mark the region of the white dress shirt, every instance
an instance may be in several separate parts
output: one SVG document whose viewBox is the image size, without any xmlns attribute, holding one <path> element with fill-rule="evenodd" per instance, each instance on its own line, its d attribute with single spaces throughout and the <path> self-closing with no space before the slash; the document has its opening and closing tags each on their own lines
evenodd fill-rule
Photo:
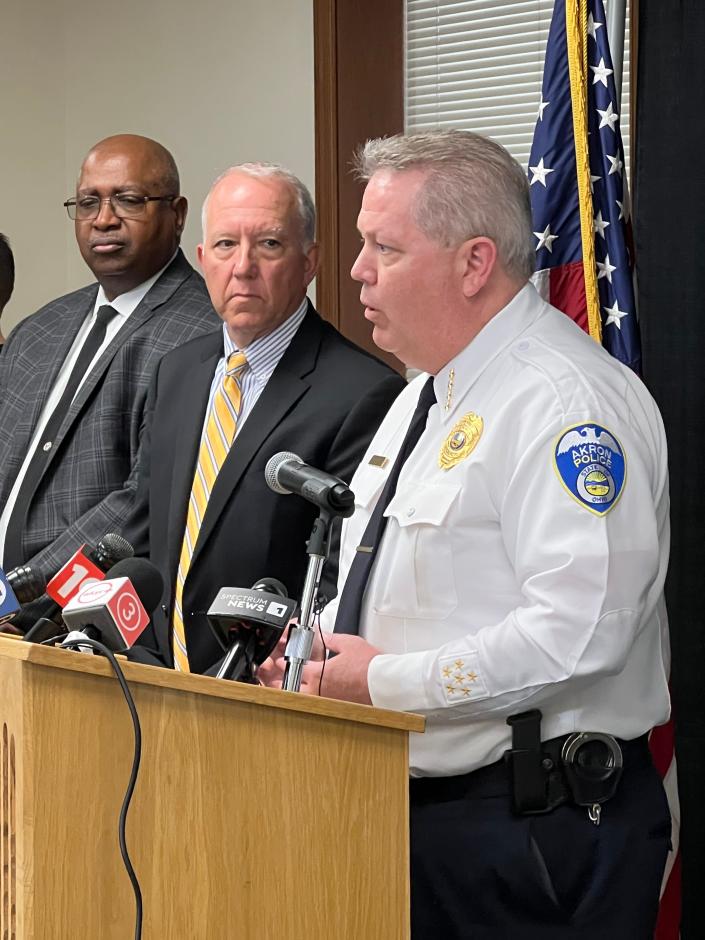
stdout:
<svg viewBox="0 0 705 940">
<path fill-rule="evenodd" d="M 76 395 L 104 351 L 173 259 L 174 255 L 166 265 L 146 281 L 129 291 L 109 302 L 101 285 L 99 286 L 93 309 L 83 322 L 69 351 L 57 375 L 56 380 L 41 412 L 26 454 L 0 517 L 0 564 L 2 564 L 7 527 L 13 511 L 19 491 L 30 463 L 38 445 L 43 442 L 42 435 L 50 417 L 61 399 L 81 350 L 96 320 L 98 309 L 104 305 L 110 305 L 118 312 L 107 325 L 105 337 L 76 389 Z"/>
<path fill-rule="evenodd" d="M 667 453 L 661 417 L 644 384 L 562 314 L 544 302 L 529 284 L 433 380 L 438 403 L 431 408 L 425 432 L 402 469 L 396 493 L 385 512 L 389 519 L 365 593 L 359 633 L 384 652 L 370 662 L 367 682 L 375 706 L 419 712 L 427 717 L 427 732 L 410 736 L 411 775 L 462 774 L 499 759 L 512 740 L 506 717 L 535 707 L 542 709 L 542 739 L 582 730 L 604 731 L 629 740 L 666 721 L 669 714 L 667 620 L 662 596 L 669 549 Z M 601 425 L 620 444 L 627 464 L 622 492 L 604 515 L 583 504 L 563 481 L 553 460 L 564 432 L 592 424 Z M 420 376 L 396 399 L 350 484 L 356 495 L 356 513 L 343 524 L 338 596 L 372 510 L 400 446 L 426 376 Z M 439 467 L 439 454 L 458 422 L 470 413 L 483 421 L 475 448 L 447 469 Z M 323 611 L 323 628 L 333 629 L 337 600 Z"/>
</svg>

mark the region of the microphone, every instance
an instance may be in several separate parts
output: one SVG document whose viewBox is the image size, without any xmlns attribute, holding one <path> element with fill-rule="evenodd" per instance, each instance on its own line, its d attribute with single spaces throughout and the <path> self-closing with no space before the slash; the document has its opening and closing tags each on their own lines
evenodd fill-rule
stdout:
<svg viewBox="0 0 705 940">
<path fill-rule="evenodd" d="M 128 541 L 115 533 L 108 533 L 98 543 L 94 551 L 84 544 L 57 573 L 48 583 L 46 591 L 61 609 L 90 582 L 103 580 L 107 571 L 120 560 L 130 557 L 134 554 L 134 550 Z"/>
<path fill-rule="evenodd" d="M 291 618 L 297 606 L 296 601 L 287 597 L 287 590 L 281 582 L 272 578 L 264 578 L 254 584 L 251 589 L 224 587 L 218 592 L 207 613 L 208 621 L 220 645 L 227 654 L 217 674 L 217 678 L 254 682 L 257 667 L 270 655 Z"/>
<path fill-rule="evenodd" d="M 163 590 L 163 580 L 155 566 L 145 559 L 128 558 L 113 566 L 107 573 L 108 577 L 103 580 L 87 584 L 64 606 L 62 614 L 64 623 L 72 631 L 66 639 L 74 642 L 83 635 L 98 639 L 114 653 L 131 648 L 149 623 L 149 613 L 157 606 Z"/>
<path fill-rule="evenodd" d="M 6 578 L 21 605 L 27 604 L 39 597 L 45 592 L 47 584 L 46 579 L 42 573 L 35 570 L 30 566 L 18 566 L 8 572 Z"/>
<path fill-rule="evenodd" d="M 270 458 L 265 469 L 266 484 L 275 492 L 281 494 L 297 494 L 330 514 L 345 517 L 351 516 L 354 511 L 354 494 L 345 482 L 334 476 L 305 464 L 298 455 L 288 452 L 279 452 Z"/>
<path fill-rule="evenodd" d="M 36 594 L 30 598 L 28 589 L 26 603 L 41 596 L 45 590 L 52 599 L 46 603 L 42 615 L 24 635 L 24 639 L 30 642 L 41 643 L 65 631 L 61 616 L 62 607 L 86 585 L 105 578 L 105 572 L 122 559 L 133 555 L 134 550 L 128 541 L 116 533 L 108 533 L 98 541 L 95 550 L 83 545 L 48 583 L 38 587 L 40 575 L 27 566 L 13 570 L 10 574 L 11 578 L 15 572 L 29 571 L 35 578 Z"/>
<path fill-rule="evenodd" d="M 113 578 L 125 577 L 130 579 L 136 590 L 142 603 L 150 615 L 154 612 L 160 602 L 164 588 L 164 581 L 158 568 L 151 562 L 144 558 L 126 557 L 113 565 L 107 572 L 106 577 Z"/>
<path fill-rule="evenodd" d="M 20 603 L 13 590 L 7 577 L 0 567 L 0 625 L 12 619 L 20 611 Z"/>
</svg>

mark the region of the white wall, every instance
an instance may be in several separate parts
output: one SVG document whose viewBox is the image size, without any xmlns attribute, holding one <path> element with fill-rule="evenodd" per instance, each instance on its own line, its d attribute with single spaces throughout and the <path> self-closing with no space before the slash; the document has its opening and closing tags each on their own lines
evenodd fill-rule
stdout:
<svg viewBox="0 0 705 940">
<path fill-rule="evenodd" d="M 74 236 L 61 204 L 65 198 L 64 51 L 61 5 L 39 0 L 2 0 L 0 15 L 0 184 L 0 230 L 9 237 L 16 259 L 16 294 L 2 315 L 2 331 L 6 336 L 11 325 L 45 301 L 67 289 L 67 247 Z"/>
<path fill-rule="evenodd" d="M 3 144 L 0 148 L 0 230 L 10 237 L 17 265 L 16 291 L 2 318 L 3 332 L 47 300 L 93 280 L 76 249 L 72 225 L 60 203 L 73 192 L 80 163 L 87 150 L 102 137 L 123 131 L 155 137 L 173 152 L 181 173 L 182 189 L 191 205 L 183 248 L 193 263 L 200 232 L 200 205 L 212 179 L 232 163 L 261 159 L 284 163 L 314 189 L 313 25 L 311 0 L 129 0 L 108 6 L 85 0 L 3 0 L 0 33 L 0 122 Z"/>
</svg>

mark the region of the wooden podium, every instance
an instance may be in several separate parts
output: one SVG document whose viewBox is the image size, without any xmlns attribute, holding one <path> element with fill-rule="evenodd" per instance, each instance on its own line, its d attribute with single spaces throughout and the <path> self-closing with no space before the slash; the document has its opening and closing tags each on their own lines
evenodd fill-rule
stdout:
<svg viewBox="0 0 705 940">
<path fill-rule="evenodd" d="M 404 940 L 409 936 L 408 845 L 408 731 L 423 731 L 422 717 L 123 663 L 141 720 L 143 736 L 142 764 L 128 819 L 127 841 L 144 897 L 143 940 Z M 4 940 L 123 940 L 134 937 L 134 898 L 118 847 L 118 817 L 133 758 L 133 730 L 127 706 L 108 662 L 100 657 L 31 645 L 11 637 L 0 637 L 1 831 L 0 937 Z"/>
</svg>

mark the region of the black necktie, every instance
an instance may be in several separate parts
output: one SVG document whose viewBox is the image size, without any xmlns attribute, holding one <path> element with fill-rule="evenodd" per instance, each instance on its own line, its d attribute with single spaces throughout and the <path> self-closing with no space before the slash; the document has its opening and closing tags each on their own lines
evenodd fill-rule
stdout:
<svg viewBox="0 0 705 940">
<path fill-rule="evenodd" d="M 25 563 L 22 541 L 27 513 L 35 492 L 51 456 L 55 438 L 72 403 L 81 380 L 85 375 L 94 357 L 104 340 L 108 324 L 118 312 L 107 304 L 98 309 L 95 321 L 82 346 L 65 388 L 43 431 L 27 469 L 8 523 L 3 556 L 4 568 L 10 568 Z"/>
<path fill-rule="evenodd" d="M 415 447 L 425 428 L 429 409 L 436 401 L 433 385 L 433 376 L 430 376 L 421 391 L 418 402 L 395 462 L 392 467 L 388 479 L 369 520 L 341 593 L 334 629 L 336 633 L 358 634 L 362 601 L 371 569 L 388 520 L 384 512 L 395 494 L 401 468 Z"/>
</svg>

